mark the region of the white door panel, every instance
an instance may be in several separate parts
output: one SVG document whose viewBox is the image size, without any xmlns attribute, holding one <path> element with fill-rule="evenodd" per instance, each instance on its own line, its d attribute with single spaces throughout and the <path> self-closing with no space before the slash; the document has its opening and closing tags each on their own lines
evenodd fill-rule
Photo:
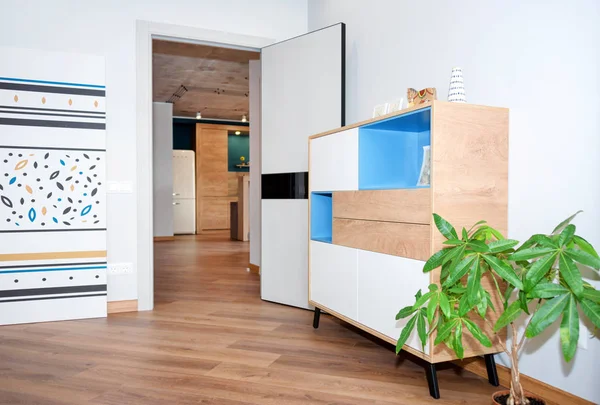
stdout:
<svg viewBox="0 0 600 405">
<path fill-rule="evenodd" d="M 262 237 L 261 246 L 263 247 L 261 261 L 261 297 L 265 300 L 282 303 L 303 308 L 309 308 L 308 301 L 308 275 L 307 271 L 308 251 L 308 219 L 308 201 L 300 199 L 281 200 L 271 199 L 263 199 L 262 204 Z"/>
<path fill-rule="evenodd" d="M 317 241 L 310 241 L 310 266 L 311 270 L 310 285 L 310 294 L 311 300 L 352 319 L 357 320 L 357 249 L 350 248 Z"/>
<path fill-rule="evenodd" d="M 194 151 L 184 150 L 173 150 L 173 198 L 195 198 L 195 155 Z"/>
<path fill-rule="evenodd" d="M 358 322 L 394 339 L 398 338 L 403 327 L 410 318 L 406 318 L 399 321 L 395 321 L 395 316 L 400 309 L 406 306 L 414 304 L 415 299 L 414 295 L 417 290 L 421 289 L 426 293 L 429 283 L 429 274 L 422 273 L 424 262 L 395 256 L 360 250 L 358 254 Z M 415 328 L 415 330 L 406 344 L 419 351 L 423 350 Z"/>
<path fill-rule="evenodd" d="M 310 177 L 309 182 L 311 191 L 325 191 L 358 190 L 358 127 L 331 135 L 314 139 L 311 141 L 310 160 Z"/>
<path fill-rule="evenodd" d="M 263 299 L 308 309 L 308 205 L 305 175 L 308 170 L 308 136 L 344 125 L 344 80 L 345 24 L 338 24 L 266 47 L 261 50 L 261 176 L 262 201 L 261 214 L 261 295 Z M 269 190 L 270 195 L 265 195 L 263 190 Z"/>
<path fill-rule="evenodd" d="M 184 199 L 174 198 L 173 202 L 174 234 L 195 234 L 195 227 L 196 199 Z"/>
<path fill-rule="evenodd" d="M 261 52 L 262 79 L 262 119 L 261 123 L 262 151 L 262 173 L 303 172 L 308 171 L 308 136 L 340 127 L 342 123 L 343 105 L 342 100 L 343 78 L 343 54 L 342 37 L 344 28 L 343 23 L 263 48 Z"/>
</svg>

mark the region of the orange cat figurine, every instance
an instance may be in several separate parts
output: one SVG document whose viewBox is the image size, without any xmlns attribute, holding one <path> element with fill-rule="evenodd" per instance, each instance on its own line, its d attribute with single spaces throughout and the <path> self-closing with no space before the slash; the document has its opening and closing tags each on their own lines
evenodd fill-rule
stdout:
<svg viewBox="0 0 600 405">
<path fill-rule="evenodd" d="M 407 88 L 407 94 L 408 106 L 410 107 L 418 105 L 427 103 L 431 103 L 433 100 L 437 100 L 436 89 L 434 88 L 426 88 L 420 91 L 418 91 L 412 88 Z"/>
</svg>

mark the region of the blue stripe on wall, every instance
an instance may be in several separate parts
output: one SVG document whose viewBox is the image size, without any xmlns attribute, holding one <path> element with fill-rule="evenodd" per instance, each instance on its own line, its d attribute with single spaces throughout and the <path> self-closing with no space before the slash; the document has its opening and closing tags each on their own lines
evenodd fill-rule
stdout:
<svg viewBox="0 0 600 405">
<path fill-rule="evenodd" d="M 0 80 L 9 81 L 29 83 L 51 84 L 52 85 L 65 85 L 77 87 L 85 87 L 94 88 L 105 89 L 105 86 L 100 85 L 86 84 L 78 83 L 62 82 L 48 81 L 28 79 L 14 78 L 0 77 Z"/>
<path fill-rule="evenodd" d="M 86 267 L 80 267 L 58 268 L 54 268 L 32 269 L 24 269 L 14 270 L 0 271 L 0 274 L 24 273 L 44 272 L 59 271 L 82 270 L 89 270 L 106 269 L 108 266 L 90 266 Z"/>
</svg>

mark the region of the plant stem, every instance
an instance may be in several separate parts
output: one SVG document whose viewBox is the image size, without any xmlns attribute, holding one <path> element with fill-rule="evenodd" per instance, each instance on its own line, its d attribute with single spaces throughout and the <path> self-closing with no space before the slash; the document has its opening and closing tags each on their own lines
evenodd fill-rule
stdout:
<svg viewBox="0 0 600 405">
<path fill-rule="evenodd" d="M 518 366 L 518 332 L 516 328 L 511 321 L 512 339 L 512 353 L 510 354 L 511 362 L 511 380 L 510 395 L 509 399 L 513 399 L 512 403 L 515 405 L 528 405 L 529 401 L 526 397 L 525 393 L 520 382 L 520 372 Z"/>
</svg>

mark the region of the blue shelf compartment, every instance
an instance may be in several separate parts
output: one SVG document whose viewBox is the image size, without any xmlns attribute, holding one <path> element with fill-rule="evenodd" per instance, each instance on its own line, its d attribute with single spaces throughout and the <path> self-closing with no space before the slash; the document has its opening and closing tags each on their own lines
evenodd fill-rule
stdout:
<svg viewBox="0 0 600 405">
<path fill-rule="evenodd" d="M 311 240 L 328 243 L 332 243 L 332 192 L 311 192 L 311 221 L 310 226 L 311 236 Z"/>
<path fill-rule="evenodd" d="M 429 186 L 417 186 L 423 159 L 423 147 L 431 144 L 431 106 L 408 113 L 368 124 L 359 128 L 359 190 L 419 188 L 429 188 Z"/>
</svg>

